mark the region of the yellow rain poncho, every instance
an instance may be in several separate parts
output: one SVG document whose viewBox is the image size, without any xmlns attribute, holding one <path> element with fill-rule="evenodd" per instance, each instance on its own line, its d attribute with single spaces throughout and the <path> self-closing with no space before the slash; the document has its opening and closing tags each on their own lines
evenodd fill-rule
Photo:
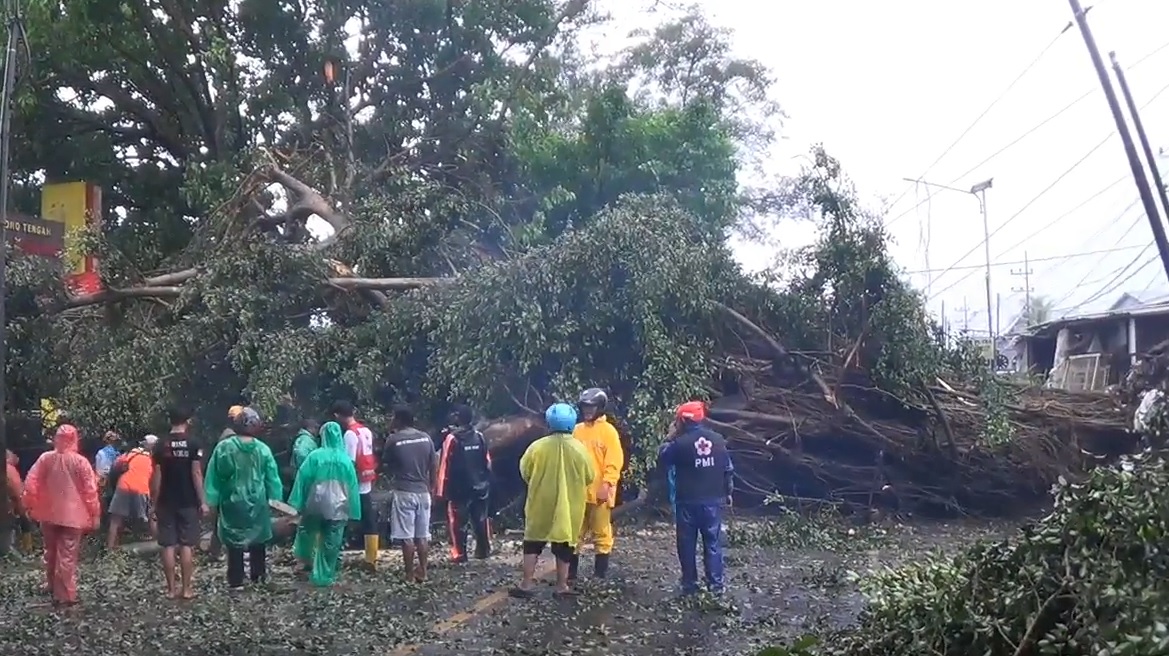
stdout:
<svg viewBox="0 0 1169 656">
<path fill-rule="evenodd" d="M 584 515 L 587 491 L 597 475 L 591 457 L 578 440 L 568 433 L 553 433 L 532 443 L 522 456 L 520 463 L 521 476 L 528 485 L 525 513 L 524 541 L 564 543 L 576 547 Z"/>
<path fill-rule="evenodd" d="M 358 480 L 354 463 L 346 453 L 341 426 L 335 422 L 328 422 L 321 428 L 322 446 L 311 452 L 298 470 L 288 502 L 302 515 L 294 544 L 294 553 L 302 562 L 311 563 L 311 583 L 320 586 L 329 586 L 335 581 L 347 522 L 361 519 L 361 509 Z"/>
<path fill-rule="evenodd" d="M 205 492 L 207 504 L 218 509 L 217 532 L 222 543 L 228 546 L 241 548 L 269 542 L 273 537 L 271 512 L 268 502 L 272 500 L 280 501 L 283 495 L 283 487 L 275 459 L 269 447 L 259 440 L 233 435 L 220 442 L 215 448 L 210 458 L 205 477 Z"/>
</svg>

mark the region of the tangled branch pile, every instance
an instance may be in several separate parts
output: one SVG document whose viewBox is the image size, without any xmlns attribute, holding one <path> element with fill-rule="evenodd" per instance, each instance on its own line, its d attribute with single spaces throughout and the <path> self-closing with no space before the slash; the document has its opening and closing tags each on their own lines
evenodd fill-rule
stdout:
<svg viewBox="0 0 1169 656">
<path fill-rule="evenodd" d="M 1169 629 L 1164 619 L 1169 610 L 1169 498 L 1163 493 L 1169 483 L 1169 465 L 1160 454 L 1146 453 L 1126 460 L 1122 466 L 1095 469 L 1082 484 L 1063 483 L 1056 491 L 1054 511 L 1008 542 L 980 544 L 953 558 L 938 558 L 877 576 L 865 584 L 869 602 L 858 629 L 829 643 L 832 656 L 959 656 L 978 653 L 988 656 L 1031 656 L 1039 654 L 1097 654 L 1147 656 L 1169 653 Z"/>
</svg>

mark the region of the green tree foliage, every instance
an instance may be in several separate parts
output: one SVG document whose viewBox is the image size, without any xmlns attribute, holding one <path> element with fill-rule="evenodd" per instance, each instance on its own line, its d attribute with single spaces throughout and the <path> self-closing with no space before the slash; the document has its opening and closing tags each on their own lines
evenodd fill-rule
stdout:
<svg viewBox="0 0 1169 656">
<path fill-rule="evenodd" d="M 597 20 L 588 0 L 487 3 L 209 3 L 87 0 L 76 3 L 34 2 L 26 17 L 31 66 L 23 69 L 14 148 L 22 209 L 35 212 L 37 182 L 84 178 L 104 188 L 106 221 L 101 234 L 88 235 L 84 247 L 99 255 L 112 302 L 62 308 L 63 289 L 44 278 L 17 280 L 9 296 L 43 301 L 9 314 L 12 335 L 53 335 L 52 345 L 14 348 L 8 383 L 29 398 L 56 396 L 85 424 L 130 427 L 154 416 L 172 398 L 196 400 L 214 421 L 242 393 L 269 410 L 286 403 L 310 409 L 342 394 L 367 405 L 457 395 L 503 410 L 494 375 L 561 391 L 589 376 L 612 379 L 661 365 L 662 339 L 643 360 L 601 377 L 602 365 L 564 360 L 563 372 L 539 357 L 531 338 L 535 323 L 483 339 L 500 351 L 469 368 L 453 349 L 476 345 L 479 315 L 461 303 L 498 287 L 540 291 L 540 304 L 505 320 L 529 322 L 536 311 L 554 334 L 599 340 L 622 308 L 607 299 L 592 318 L 551 292 L 630 277 L 616 296 L 649 312 L 667 300 L 664 280 L 649 279 L 631 240 L 653 241 L 655 228 L 690 236 L 690 244 L 666 246 L 646 261 L 669 271 L 667 248 L 684 257 L 707 251 L 729 272 L 722 235 L 738 221 L 736 120 L 719 83 L 769 86 L 757 63 L 733 77 L 719 77 L 729 61 L 725 44 L 691 56 L 703 66 L 701 98 L 640 98 L 629 84 L 660 74 L 624 57 L 621 72 L 580 56 L 573 47 L 577 28 Z M 458 278 L 460 282 L 414 292 L 338 289 L 321 281 L 337 276 Z M 667 51 L 692 46 L 695 20 L 646 42 Z M 662 318 L 627 318 L 639 341 L 676 333 Z M 321 242 L 306 229 L 309 216 L 328 222 L 334 235 Z M 659 401 L 700 379 L 705 363 L 698 362 L 689 382 L 659 393 Z M 530 272 L 547 280 L 547 288 L 520 280 Z M 647 208 L 665 213 L 661 220 L 642 215 Z M 623 206 L 625 193 L 645 196 Z M 589 255 L 590 245 L 613 251 Z"/>
<path fill-rule="evenodd" d="M 857 630 L 829 642 L 823 653 L 839 656 L 942 655 L 1092 654 L 1145 655 L 1169 653 L 1169 630 L 1164 619 L 1169 606 L 1169 566 L 1164 547 L 1169 530 L 1169 504 L 1163 491 L 1169 483 L 1169 466 L 1160 454 L 1146 453 L 1118 467 L 1096 469 L 1083 484 L 1062 484 L 1056 491 L 1053 513 L 1026 528 L 1010 541 L 980 544 L 955 557 L 940 556 L 902 569 L 884 571 L 864 584 L 870 601 Z"/>
</svg>

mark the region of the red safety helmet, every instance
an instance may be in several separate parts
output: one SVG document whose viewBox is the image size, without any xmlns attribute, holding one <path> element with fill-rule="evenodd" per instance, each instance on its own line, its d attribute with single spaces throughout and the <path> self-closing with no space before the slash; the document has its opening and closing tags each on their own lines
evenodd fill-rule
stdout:
<svg viewBox="0 0 1169 656">
<path fill-rule="evenodd" d="M 700 401 L 689 401 L 678 406 L 675 415 L 678 420 L 682 420 L 696 422 L 704 421 L 706 417 L 706 408 L 704 402 Z"/>
</svg>

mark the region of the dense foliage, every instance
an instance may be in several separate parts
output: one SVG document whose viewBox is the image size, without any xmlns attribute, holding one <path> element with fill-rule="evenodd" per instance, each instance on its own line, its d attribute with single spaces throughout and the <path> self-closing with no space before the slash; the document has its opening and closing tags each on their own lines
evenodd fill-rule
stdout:
<svg viewBox="0 0 1169 656">
<path fill-rule="evenodd" d="M 712 376 L 726 362 L 721 346 L 736 338 L 716 326 L 714 301 L 733 304 L 812 363 L 837 360 L 900 403 L 921 406 L 926 386 L 939 372 L 961 365 L 933 331 L 918 296 L 897 277 L 879 221 L 861 209 L 837 162 L 818 149 L 806 175 L 770 192 L 742 188 L 738 176 L 765 147 L 781 114 L 769 94 L 770 78 L 759 63 L 732 57 L 728 35 L 692 12 L 637 36 L 629 49 L 611 61 L 594 61 L 574 48 L 578 29 L 598 21 L 588 1 L 523 0 L 518 3 L 314 3 L 285 6 L 246 2 L 234 5 L 90 1 L 33 6 L 27 18 L 32 66 L 24 71 L 15 148 L 23 209 L 34 210 L 36 181 L 85 177 L 107 190 L 106 225 L 82 243 L 100 258 L 109 296 L 94 303 L 63 303 L 61 288 L 33 275 L 15 281 L 8 300 L 41 298 L 9 313 L 14 346 L 7 379 L 22 410 L 41 397 L 57 398 L 84 426 L 138 430 L 174 398 L 195 401 L 211 424 L 241 396 L 283 416 L 318 410 L 337 396 L 352 398 L 371 415 L 406 400 L 438 415 L 450 400 L 469 400 L 493 416 L 535 407 L 589 384 L 608 387 L 637 439 L 661 433 L 664 408 L 684 397 L 718 395 Z M 789 252 L 784 280 L 749 280 L 734 265 L 725 239 L 757 209 L 782 198 L 781 217 L 806 216 L 822 229 L 817 244 Z"/>
<path fill-rule="evenodd" d="M 887 570 L 863 583 L 870 601 L 858 629 L 839 640 L 829 640 L 825 652 L 845 656 L 925 655 L 1110 654 L 1150 656 L 1169 653 L 1169 632 L 1163 619 L 1169 607 L 1169 561 L 1164 550 L 1169 529 L 1169 505 L 1163 492 L 1169 481 L 1169 465 L 1160 454 L 1144 453 L 1116 467 L 1096 469 L 1083 484 L 1062 484 L 1056 491 L 1053 513 L 1024 529 L 1011 541 L 980 544 L 955 557 L 938 557 L 896 570 Z"/>
</svg>

